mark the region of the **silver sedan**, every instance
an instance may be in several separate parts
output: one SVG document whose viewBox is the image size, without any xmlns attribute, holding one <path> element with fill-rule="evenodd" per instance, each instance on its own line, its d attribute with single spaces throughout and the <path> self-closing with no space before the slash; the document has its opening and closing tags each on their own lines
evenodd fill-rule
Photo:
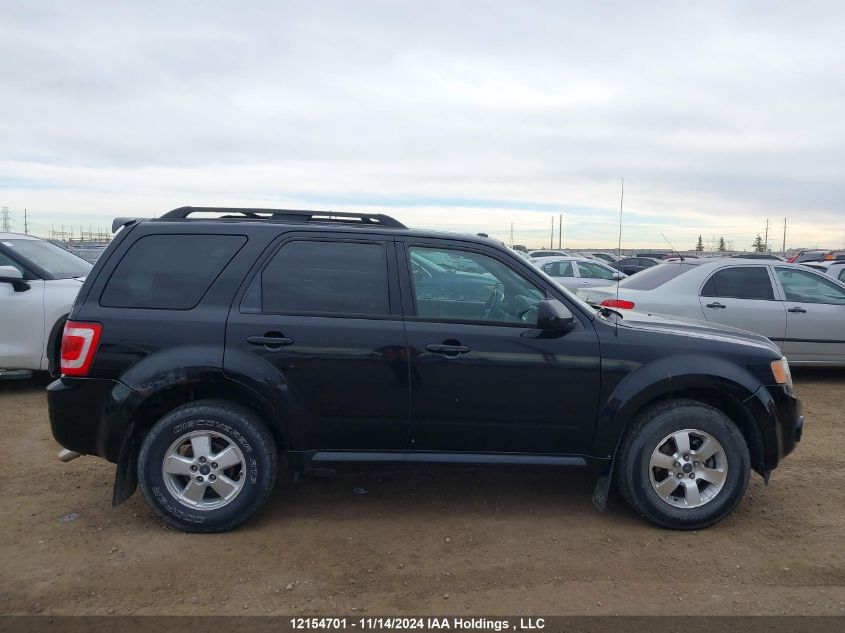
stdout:
<svg viewBox="0 0 845 633">
<path fill-rule="evenodd" d="M 792 264 L 773 260 L 707 259 L 663 263 L 620 282 L 617 287 L 579 289 L 576 294 L 589 303 L 622 310 L 632 309 L 718 323 L 762 334 L 778 344 L 792 365 L 845 365 L 845 283 L 799 264 Z"/>
<path fill-rule="evenodd" d="M 537 258 L 531 262 L 560 284 L 573 292 L 579 288 L 593 287 L 613 285 L 619 280 L 628 277 L 624 273 L 620 272 L 600 261 L 583 257 L 567 256 Z"/>
</svg>

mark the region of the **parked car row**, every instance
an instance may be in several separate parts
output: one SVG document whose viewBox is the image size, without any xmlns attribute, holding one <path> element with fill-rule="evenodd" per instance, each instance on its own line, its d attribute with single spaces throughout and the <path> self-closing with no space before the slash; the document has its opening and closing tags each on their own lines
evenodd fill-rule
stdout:
<svg viewBox="0 0 845 633">
<path fill-rule="evenodd" d="M 835 277 L 799 264 L 768 260 L 740 260 L 728 258 L 719 260 L 703 259 L 664 263 L 607 287 L 578 289 L 578 295 L 589 303 L 615 309 L 641 311 L 716 323 L 762 334 L 778 345 L 793 364 L 845 365 L 845 284 L 841 280 L 844 267 L 831 263 Z"/>
</svg>

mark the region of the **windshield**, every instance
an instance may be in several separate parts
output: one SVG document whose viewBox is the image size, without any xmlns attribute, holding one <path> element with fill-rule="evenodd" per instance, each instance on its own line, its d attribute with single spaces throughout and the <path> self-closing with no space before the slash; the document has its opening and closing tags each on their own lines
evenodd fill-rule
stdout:
<svg viewBox="0 0 845 633">
<path fill-rule="evenodd" d="M 45 241 L 32 239 L 12 239 L 2 241 L 3 246 L 9 248 L 9 253 L 21 259 L 24 263 L 41 269 L 51 277 L 57 279 L 62 279 L 86 276 L 93 266 L 81 258 L 55 245 Z"/>
<path fill-rule="evenodd" d="M 653 266 L 624 279 L 619 284 L 620 288 L 626 288 L 632 290 L 652 290 L 660 286 L 699 265 L 695 264 L 680 262 L 667 262 Z"/>
</svg>

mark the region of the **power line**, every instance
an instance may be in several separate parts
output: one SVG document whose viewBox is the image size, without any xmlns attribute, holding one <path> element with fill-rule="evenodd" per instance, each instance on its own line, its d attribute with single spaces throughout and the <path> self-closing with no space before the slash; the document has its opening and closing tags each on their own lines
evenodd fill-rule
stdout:
<svg viewBox="0 0 845 633">
<path fill-rule="evenodd" d="M 11 227 L 12 223 L 11 214 L 8 207 L 2 207 L 2 211 L 0 211 L 0 228 L 4 232 L 11 232 Z"/>
</svg>

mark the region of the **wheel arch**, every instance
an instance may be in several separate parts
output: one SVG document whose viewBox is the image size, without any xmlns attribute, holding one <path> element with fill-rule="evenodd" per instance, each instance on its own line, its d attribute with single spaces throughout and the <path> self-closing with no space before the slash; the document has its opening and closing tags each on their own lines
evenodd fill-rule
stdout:
<svg viewBox="0 0 845 633">
<path fill-rule="evenodd" d="M 58 318 L 53 325 L 48 336 L 44 353 L 48 361 L 48 365 L 47 369 L 51 376 L 55 377 L 58 376 L 60 367 L 61 347 L 62 336 L 65 324 L 69 317 L 69 313 L 65 313 Z"/>
<path fill-rule="evenodd" d="M 201 400 L 223 400 L 236 403 L 254 412 L 263 420 L 274 439 L 279 453 L 291 447 L 286 427 L 273 408 L 262 396 L 246 386 L 226 378 L 221 375 L 201 381 L 181 381 L 163 385 L 154 392 L 142 395 L 128 414 L 128 421 L 120 441 L 112 504 L 118 505 L 130 497 L 137 488 L 137 473 L 135 467 L 140 447 L 149 429 L 168 412 L 184 404 Z"/>
<path fill-rule="evenodd" d="M 616 385 L 599 413 L 593 447 L 593 456 L 615 458 L 622 438 L 639 413 L 659 402 L 674 399 L 691 399 L 713 406 L 726 414 L 739 428 L 748 445 L 753 469 L 763 475 L 767 470 L 767 443 L 773 440 L 774 429 L 763 428 L 763 423 L 747 404 L 763 385 L 747 370 L 722 358 L 690 356 L 666 357 L 657 362 L 645 365 L 630 373 Z"/>
</svg>

